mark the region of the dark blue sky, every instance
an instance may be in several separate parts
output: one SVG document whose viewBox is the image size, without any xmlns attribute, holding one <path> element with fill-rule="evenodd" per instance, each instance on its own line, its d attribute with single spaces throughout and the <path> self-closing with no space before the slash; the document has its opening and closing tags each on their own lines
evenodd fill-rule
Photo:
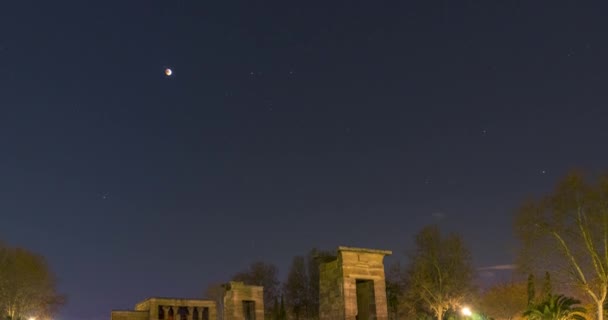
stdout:
<svg viewBox="0 0 608 320">
<path fill-rule="evenodd" d="M 580 167 L 592 173 L 606 168 L 608 55 L 606 2 L 526 1 L 250 1 L 138 0 L 126 1 L 1 1 L 0 7 L 0 237 L 11 244 L 27 247 L 47 257 L 70 301 L 58 320 L 107 319 L 111 309 L 129 308 L 148 296 L 200 296 L 207 283 L 224 281 L 256 259 L 276 263 L 284 275 L 291 258 L 316 246 L 327 248 L 346 245 L 395 250 L 388 262 L 402 259 L 415 233 L 425 224 L 439 222 L 444 229 L 464 234 L 478 267 L 512 263 L 514 243 L 511 233 L 511 214 L 527 196 L 544 193 L 571 168 Z M 166 66 L 174 69 L 173 77 L 163 76 Z"/>
</svg>

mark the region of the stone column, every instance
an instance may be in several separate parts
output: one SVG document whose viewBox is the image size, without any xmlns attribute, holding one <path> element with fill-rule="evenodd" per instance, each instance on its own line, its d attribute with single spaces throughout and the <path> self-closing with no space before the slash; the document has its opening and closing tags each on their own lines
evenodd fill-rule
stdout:
<svg viewBox="0 0 608 320">
<path fill-rule="evenodd" d="M 193 312 L 194 308 L 192 307 L 187 307 L 188 312 L 187 319 L 188 320 L 193 320 Z"/>
<path fill-rule="evenodd" d="M 169 313 L 170 307 L 168 306 L 161 306 L 163 310 L 164 320 L 165 320 L 169 319 Z"/>
<path fill-rule="evenodd" d="M 173 320 L 181 320 L 180 317 L 179 311 L 179 307 L 177 306 L 172 306 L 173 312 Z"/>
</svg>

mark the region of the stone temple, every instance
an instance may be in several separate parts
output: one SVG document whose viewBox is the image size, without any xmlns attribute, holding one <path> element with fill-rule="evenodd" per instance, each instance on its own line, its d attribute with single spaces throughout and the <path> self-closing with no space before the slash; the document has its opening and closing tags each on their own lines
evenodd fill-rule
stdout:
<svg viewBox="0 0 608 320">
<path fill-rule="evenodd" d="M 383 260 L 385 256 L 392 254 L 392 251 L 345 247 L 338 247 L 336 257 L 325 259 L 320 264 L 319 303 L 319 310 L 320 320 L 388 320 L 385 281 L 385 274 Z M 263 287 L 247 285 L 241 282 L 229 282 L 224 287 L 222 309 L 218 313 L 216 301 L 210 300 L 166 298 L 150 298 L 137 304 L 133 310 L 115 310 L 111 312 L 111 320 L 264 320 Z"/>
<path fill-rule="evenodd" d="M 111 312 L 111 320 L 218 320 L 217 304 L 216 301 L 211 300 L 164 298 L 150 298 L 137 304 L 133 310 L 115 310 Z M 246 285 L 241 282 L 230 282 L 224 286 L 223 311 L 223 320 L 264 320 L 263 288 L 258 286 L 252 286 Z"/>
</svg>

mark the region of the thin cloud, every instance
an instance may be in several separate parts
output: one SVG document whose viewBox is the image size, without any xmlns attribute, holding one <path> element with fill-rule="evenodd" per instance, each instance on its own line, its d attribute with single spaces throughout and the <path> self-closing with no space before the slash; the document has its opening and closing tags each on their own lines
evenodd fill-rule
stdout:
<svg viewBox="0 0 608 320">
<path fill-rule="evenodd" d="M 516 269 L 516 265 L 512 264 L 506 264 L 502 265 L 497 265 L 484 267 L 478 268 L 479 271 L 492 270 L 512 270 Z"/>
</svg>

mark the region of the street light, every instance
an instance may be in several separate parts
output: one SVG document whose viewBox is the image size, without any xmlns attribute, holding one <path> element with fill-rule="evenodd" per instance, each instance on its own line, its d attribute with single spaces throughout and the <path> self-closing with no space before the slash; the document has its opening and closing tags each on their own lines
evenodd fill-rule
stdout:
<svg viewBox="0 0 608 320">
<path fill-rule="evenodd" d="M 470 308 L 468 307 L 463 307 L 461 311 L 461 313 L 465 316 L 470 317 L 468 316 L 472 316 L 472 312 Z"/>
<path fill-rule="evenodd" d="M 36 318 L 34 317 L 29 317 L 28 320 L 36 320 Z"/>
</svg>

